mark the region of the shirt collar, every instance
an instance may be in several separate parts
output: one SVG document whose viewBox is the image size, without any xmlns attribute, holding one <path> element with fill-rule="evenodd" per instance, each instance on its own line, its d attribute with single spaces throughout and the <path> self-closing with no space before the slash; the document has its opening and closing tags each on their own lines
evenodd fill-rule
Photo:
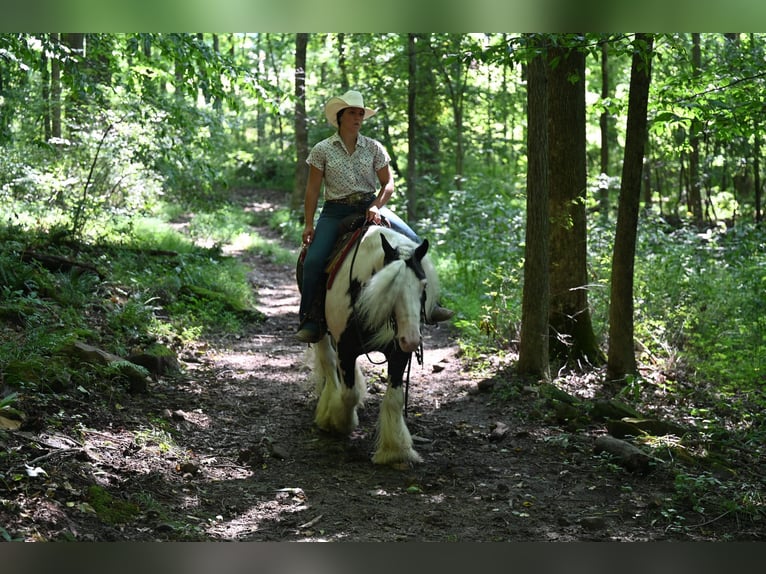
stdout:
<svg viewBox="0 0 766 574">
<path fill-rule="evenodd" d="M 336 131 L 331 138 L 331 139 L 334 144 L 336 143 L 345 149 L 345 145 L 343 141 L 340 137 L 339 132 Z M 367 138 L 360 133 L 357 139 L 357 147 L 362 147 L 362 148 L 366 147 Z"/>
</svg>

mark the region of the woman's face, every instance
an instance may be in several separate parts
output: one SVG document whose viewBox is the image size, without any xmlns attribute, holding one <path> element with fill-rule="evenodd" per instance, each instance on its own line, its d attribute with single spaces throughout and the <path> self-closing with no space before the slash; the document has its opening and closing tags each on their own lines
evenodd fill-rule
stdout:
<svg viewBox="0 0 766 574">
<path fill-rule="evenodd" d="M 340 119 L 340 124 L 345 128 L 354 128 L 359 129 L 363 122 L 365 114 L 365 109 L 353 107 L 344 109 Z"/>
</svg>

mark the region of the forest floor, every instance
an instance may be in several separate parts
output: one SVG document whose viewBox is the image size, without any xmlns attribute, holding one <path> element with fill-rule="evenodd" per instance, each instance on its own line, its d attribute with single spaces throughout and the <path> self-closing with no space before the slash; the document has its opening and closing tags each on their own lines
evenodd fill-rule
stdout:
<svg viewBox="0 0 766 574">
<path fill-rule="evenodd" d="M 250 277 L 264 321 L 252 323 L 244 336 L 221 336 L 180 353 L 181 373 L 153 381 L 147 393 L 94 396 L 85 388 L 60 396 L 54 412 L 43 413 L 48 424 L 0 434 L 0 446 L 13 453 L 15 468 L 0 485 L 0 533 L 5 539 L 36 541 L 65 540 L 82 541 L 552 541 L 763 540 L 766 527 L 760 516 L 740 516 L 737 511 L 700 512 L 699 501 L 682 501 L 674 468 L 660 462 L 647 474 L 631 473 L 593 449 L 595 438 L 607 432 L 598 422 L 579 429 L 558 424 L 549 414 L 535 384 L 515 378 L 512 357 L 486 359 L 489 366 L 477 371 L 463 360 L 450 325 L 426 327 L 423 364 L 412 367 L 407 421 L 423 463 L 392 468 L 371 463 L 378 407 L 385 388 L 385 367 L 360 358 L 370 389 L 358 430 L 345 439 L 326 435 L 313 425 L 314 390 L 307 362 L 307 347 L 294 340 L 299 299 L 292 265 L 278 264 L 254 253 L 234 253 L 252 270 Z M 594 393 L 600 372 L 567 377 L 570 393 Z M 248 198 L 247 210 L 274 210 L 278 195 L 258 192 Z M 281 240 L 266 227 L 256 230 L 273 241 Z M 749 463 L 745 453 L 737 463 L 744 469 Z"/>
</svg>

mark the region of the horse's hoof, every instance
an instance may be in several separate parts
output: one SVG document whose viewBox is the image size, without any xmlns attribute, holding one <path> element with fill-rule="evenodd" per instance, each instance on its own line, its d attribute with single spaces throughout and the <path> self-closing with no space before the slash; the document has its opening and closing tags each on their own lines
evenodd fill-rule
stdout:
<svg viewBox="0 0 766 574">
<path fill-rule="evenodd" d="M 383 465 L 389 465 L 395 468 L 399 468 L 403 465 L 407 468 L 410 464 L 422 462 L 422 458 L 413 448 L 406 451 L 377 451 L 372 458 L 372 463 Z"/>
</svg>

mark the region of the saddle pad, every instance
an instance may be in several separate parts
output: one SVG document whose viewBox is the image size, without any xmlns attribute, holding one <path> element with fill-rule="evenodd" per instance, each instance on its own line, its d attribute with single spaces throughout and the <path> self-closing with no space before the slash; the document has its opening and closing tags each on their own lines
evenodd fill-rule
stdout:
<svg viewBox="0 0 766 574">
<path fill-rule="evenodd" d="M 334 254 L 330 259 L 326 269 L 328 275 L 327 284 L 327 290 L 331 288 L 338 270 L 353 246 L 354 246 L 361 235 L 367 228 L 367 226 L 363 226 L 344 236 L 339 242 Z"/>
</svg>

